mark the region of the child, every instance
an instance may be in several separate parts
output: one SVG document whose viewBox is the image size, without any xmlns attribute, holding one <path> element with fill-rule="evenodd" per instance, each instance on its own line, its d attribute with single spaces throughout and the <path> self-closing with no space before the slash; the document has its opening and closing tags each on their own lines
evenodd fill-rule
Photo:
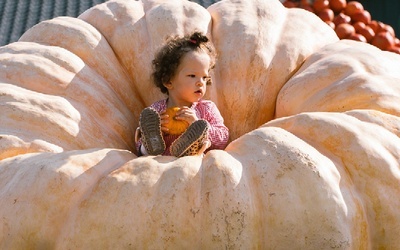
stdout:
<svg viewBox="0 0 400 250">
<path fill-rule="evenodd" d="M 228 143 L 229 132 L 217 107 L 212 101 L 202 99 L 206 92 L 206 86 L 212 82 L 209 74 L 215 63 L 215 51 L 208 38 L 199 32 L 195 32 L 190 35 L 182 37 L 176 37 L 168 41 L 166 45 L 157 53 L 152 63 L 153 67 L 152 76 L 155 84 L 163 93 L 168 94 L 167 98 L 156 102 L 142 111 L 136 136 L 138 155 L 172 155 L 177 157 L 200 154 L 207 148 L 212 149 L 224 149 Z M 168 107 L 181 107 L 174 119 L 188 122 L 189 126 L 182 135 L 170 135 L 166 126 L 168 122 L 168 116 L 165 112 Z"/>
</svg>

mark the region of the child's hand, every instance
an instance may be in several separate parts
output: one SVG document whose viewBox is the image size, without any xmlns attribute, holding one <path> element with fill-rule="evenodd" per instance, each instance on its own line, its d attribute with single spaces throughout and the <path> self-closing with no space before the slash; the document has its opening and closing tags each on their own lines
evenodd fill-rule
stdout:
<svg viewBox="0 0 400 250">
<path fill-rule="evenodd" d="M 189 125 L 198 120 L 199 120 L 194 110 L 186 106 L 183 106 L 177 113 L 175 117 L 176 120 L 179 120 L 186 121 Z"/>
<path fill-rule="evenodd" d="M 169 121 L 169 115 L 167 115 L 165 111 L 160 114 L 161 122 L 161 131 L 165 132 L 166 133 L 170 132 L 168 131 L 170 130 L 166 127 L 166 123 L 167 125 Z"/>
</svg>

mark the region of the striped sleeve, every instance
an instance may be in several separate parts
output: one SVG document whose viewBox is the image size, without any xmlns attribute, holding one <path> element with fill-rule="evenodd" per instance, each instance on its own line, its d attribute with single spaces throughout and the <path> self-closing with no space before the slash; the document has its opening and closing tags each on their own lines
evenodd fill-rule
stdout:
<svg viewBox="0 0 400 250">
<path fill-rule="evenodd" d="M 208 138 L 211 142 L 211 147 L 208 149 L 224 149 L 227 145 L 229 138 L 229 130 L 224 124 L 224 120 L 217 107 L 214 102 L 207 100 L 208 101 L 203 101 L 198 104 L 196 108 L 198 109 L 198 114 L 200 118 L 205 120 L 209 123 Z"/>
</svg>

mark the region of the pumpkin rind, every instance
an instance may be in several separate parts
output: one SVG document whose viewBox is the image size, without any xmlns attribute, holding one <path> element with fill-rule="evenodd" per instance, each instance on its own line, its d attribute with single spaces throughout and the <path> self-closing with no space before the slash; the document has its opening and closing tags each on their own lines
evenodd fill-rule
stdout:
<svg viewBox="0 0 400 250">
<path fill-rule="evenodd" d="M 400 194 L 400 127 L 398 89 L 399 56 L 354 42 L 339 41 L 332 29 L 312 14 L 302 10 L 286 9 L 276 0 L 223 0 L 206 9 L 189 1 L 136 1 L 114 0 L 94 7 L 77 18 L 58 18 L 40 23 L 21 37 L 21 41 L 0 48 L 0 219 L 0 247 L 8 249 L 40 248 L 45 249 L 105 249 L 110 248 L 185 249 L 189 248 L 212 249 L 230 248 L 235 249 L 328 249 L 398 249 L 400 204 L 397 198 Z M 133 135 L 141 109 L 161 97 L 149 79 L 151 55 L 160 47 L 166 35 L 187 33 L 195 28 L 207 32 L 217 48 L 219 58 L 209 96 L 218 106 L 232 134 L 232 141 L 225 150 L 212 150 L 203 155 L 178 158 L 165 156 L 136 157 L 134 149 Z"/>
<path fill-rule="evenodd" d="M 357 230 L 369 228 L 362 237 L 374 248 L 389 248 L 398 249 L 398 235 L 400 216 L 399 211 L 400 201 L 392 198 L 400 195 L 400 140 L 399 136 L 400 126 L 400 118 L 379 111 L 361 110 L 356 110 L 343 113 L 313 112 L 308 112 L 289 117 L 277 119 L 264 126 L 280 127 L 288 131 L 306 142 L 330 158 L 342 177 L 340 187 L 347 186 L 351 187 L 353 195 L 360 199 L 358 215 L 364 217 L 365 221 Z"/>
<path fill-rule="evenodd" d="M 400 108 L 399 104 L 400 96 L 400 57 L 394 53 L 380 50 L 373 46 L 365 43 L 361 43 L 350 40 L 342 40 L 336 43 L 325 46 L 308 58 L 292 78 L 287 82 L 278 95 L 277 102 L 276 117 L 282 117 L 307 112 L 323 111 L 330 112 L 343 112 L 355 109 L 371 109 L 381 111 L 398 116 L 400 116 Z M 306 88 L 308 91 L 301 91 Z M 325 100 L 329 97 L 329 101 Z"/>
<path fill-rule="evenodd" d="M 207 92 L 216 103 L 220 110 L 230 131 L 230 138 L 233 140 L 246 133 L 273 119 L 276 107 L 276 98 L 280 90 L 306 59 L 309 56 L 325 45 L 333 43 L 339 40 L 334 31 L 316 16 L 301 9 L 287 9 L 278 1 L 253 0 L 255 1 L 220 1 L 212 5 L 208 9 L 213 19 L 211 33 L 219 57 L 215 69 L 215 76 L 212 84 Z M 246 122 L 239 122 L 245 118 Z"/>
<path fill-rule="evenodd" d="M 364 245 L 366 231 L 358 230 L 366 225 L 357 196 L 353 197 L 351 185 L 339 186 L 341 179 L 334 163 L 299 138 L 280 128 L 262 128 L 245 135 L 229 145 L 226 151 L 214 150 L 203 157 L 185 157 L 177 160 L 173 157 L 135 157 L 127 151 L 99 149 L 25 155 L 3 160 L 0 165 L 2 180 L 2 198 L 5 204 L 10 204 L 1 214 L 8 223 L 8 247 L 23 247 L 38 243 L 37 239 L 60 248 L 107 248 L 111 246 L 146 248 L 157 248 L 162 247 L 183 249 L 194 245 L 200 248 L 220 248 L 226 246 L 239 249 L 289 247 L 295 245 L 301 247 L 321 247 L 335 245 L 347 247 Z M 29 221 L 29 231 L 36 232 L 25 242 L 18 240 L 24 238 L 27 226 L 20 217 L 18 225 L 9 221 L 16 214 L 36 214 Z M 23 181 L 12 181 L 13 176 L 21 176 Z M 24 192 L 28 186 L 37 187 L 29 192 Z M 53 193 L 42 197 L 50 187 Z M 308 222 L 307 227 L 295 226 Z M 33 175 L 39 178 L 27 178 Z"/>
</svg>

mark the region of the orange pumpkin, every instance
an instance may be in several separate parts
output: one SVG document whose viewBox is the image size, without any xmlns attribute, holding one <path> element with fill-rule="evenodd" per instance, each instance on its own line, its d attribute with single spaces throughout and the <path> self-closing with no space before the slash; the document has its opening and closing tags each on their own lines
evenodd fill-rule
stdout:
<svg viewBox="0 0 400 250">
<path fill-rule="evenodd" d="M 114 0 L 94 7 L 77 18 L 61 17 L 42 22 L 25 33 L 18 42 L 0 48 L 0 213 L 1 223 L 0 245 L 1 249 L 110 249 L 187 249 L 191 248 L 210 249 L 326 249 L 333 248 L 356 249 L 397 249 L 400 230 L 400 189 L 400 70 L 400 56 L 361 42 L 338 39 L 333 30 L 315 15 L 300 9 L 287 9 L 277 0 L 227 0 L 216 3 L 206 9 L 190 1 L 153 0 L 141 1 Z M 150 80 L 151 56 L 162 44 L 167 35 L 183 35 L 195 29 L 207 33 L 216 47 L 219 59 L 213 72 L 213 83 L 209 88 L 207 97 L 217 104 L 231 133 L 231 141 L 225 150 L 211 150 L 204 155 L 178 158 L 167 156 L 136 157 L 133 138 L 140 111 L 162 96 Z"/>
<path fill-rule="evenodd" d="M 181 109 L 178 107 L 171 107 L 166 110 L 166 113 L 169 117 L 168 122 L 166 125 L 166 126 L 169 130 L 169 132 L 168 133 L 172 135 L 177 135 L 181 134 L 187 129 L 188 125 L 188 124 L 186 121 L 180 120 L 175 119 L 176 113 Z"/>
</svg>

